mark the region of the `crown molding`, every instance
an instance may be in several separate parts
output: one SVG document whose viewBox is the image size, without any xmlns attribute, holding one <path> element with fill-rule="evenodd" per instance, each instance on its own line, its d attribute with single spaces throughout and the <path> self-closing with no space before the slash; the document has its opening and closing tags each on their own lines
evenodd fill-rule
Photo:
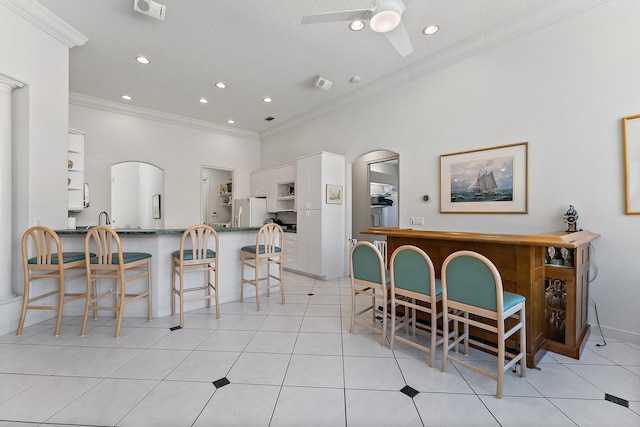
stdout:
<svg viewBox="0 0 640 427">
<path fill-rule="evenodd" d="M 212 132 L 255 141 L 259 141 L 259 137 L 257 132 L 249 131 L 226 126 L 219 125 L 211 122 L 193 119 L 188 117 L 135 106 L 127 105 L 117 102 L 90 96 L 74 92 L 70 92 L 69 102 L 74 105 L 136 117 L 146 119 Z"/>
<path fill-rule="evenodd" d="M 65 45 L 70 48 L 84 45 L 88 40 L 88 38 L 58 17 L 34 0 L 0 0 L 0 4 L 4 5 L 11 10 Z"/>
<path fill-rule="evenodd" d="M 368 84 L 341 97 L 266 129 L 259 134 L 261 139 L 270 138 L 289 129 L 312 121 L 317 118 L 325 116 L 371 95 L 424 77 L 429 74 L 474 56 L 581 13 L 611 1 L 612 0 L 563 0 L 540 8 L 536 11 L 513 19 L 492 30 L 486 31 L 475 37 L 464 40 L 457 44 L 437 52 Z"/>
<path fill-rule="evenodd" d="M 0 85 L 6 86 L 7 87 L 11 90 L 15 89 L 16 88 L 22 88 L 25 84 L 22 82 L 5 75 L 0 73 Z"/>
</svg>

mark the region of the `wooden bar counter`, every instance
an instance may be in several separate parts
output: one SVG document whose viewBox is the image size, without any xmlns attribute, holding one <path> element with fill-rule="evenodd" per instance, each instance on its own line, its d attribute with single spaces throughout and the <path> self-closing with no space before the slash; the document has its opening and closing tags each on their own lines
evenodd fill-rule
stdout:
<svg viewBox="0 0 640 427">
<path fill-rule="evenodd" d="M 519 235 L 417 230 L 393 228 L 373 228 L 361 233 L 365 234 L 386 236 L 388 257 L 399 246 L 408 244 L 420 247 L 432 258 L 436 271 L 436 277 L 440 277 L 440 272 L 443 262 L 448 255 L 459 250 L 471 250 L 482 254 L 490 259 L 497 267 L 502 277 L 504 290 L 522 295 L 526 298 L 527 366 L 534 367 L 548 350 L 574 358 L 579 359 L 589 334 L 589 325 L 587 321 L 588 297 L 589 249 L 591 241 L 601 236 L 587 231 L 569 232 L 557 232 L 539 235 Z M 488 339 L 476 331 L 471 332 L 480 339 Z"/>
</svg>

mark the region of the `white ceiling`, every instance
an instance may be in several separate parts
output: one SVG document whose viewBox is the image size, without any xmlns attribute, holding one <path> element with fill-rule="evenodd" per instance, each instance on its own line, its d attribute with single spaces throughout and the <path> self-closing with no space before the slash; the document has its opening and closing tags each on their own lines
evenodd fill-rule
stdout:
<svg viewBox="0 0 640 427">
<path fill-rule="evenodd" d="M 368 27 L 359 32 L 349 31 L 347 23 L 301 24 L 301 16 L 331 11 L 370 8 L 369 0 L 159 0 L 166 8 L 166 20 L 160 21 L 133 11 L 133 0 L 37 0 L 44 6 L 90 39 L 85 45 L 73 48 L 70 54 L 70 88 L 72 92 L 227 126 L 227 120 L 233 119 L 237 129 L 260 132 L 320 108 L 329 108 L 357 95 L 383 86 L 395 76 L 402 75 L 418 78 L 427 72 L 537 29 L 587 8 L 603 0 L 413 0 L 408 6 L 403 18 L 415 51 L 402 59 L 382 34 L 374 33 Z M 334 83 L 327 92 L 314 86 L 315 75 L 320 75 Z M 440 25 L 440 31 L 432 36 L 421 35 L 422 28 L 430 24 Z M 147 66 L 140 65 L 134 59 L 141 54 L 153 61 Z M 213 86 L 218 81 L 224 81 L 228 87 L 221 91 Z M 123 101 L 120 96 L 126 93 L 133 97 L 132 101 Z M 272 103 L 266 104 L 261 100 L 266 96 L 274 98 Z M 360 83 L 350 83 L 352 76 L 360 76 Z M 209 99 L 208 105 L 197 102 L 200 97 Z M 272 122 L 264 121 L 267 116 L 275 117 Z"/>
</svg>

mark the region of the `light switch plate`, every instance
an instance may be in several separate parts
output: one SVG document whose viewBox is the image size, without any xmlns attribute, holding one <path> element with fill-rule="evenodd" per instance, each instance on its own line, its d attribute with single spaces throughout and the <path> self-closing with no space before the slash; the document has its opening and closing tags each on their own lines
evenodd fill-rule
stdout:
<svg viewBox="0 0 640 427">
<path fill-rule="evenodd" d="M 413 225 L 424 225 L 424 217 L 411 217 L 410 220 L 410 224 Z"/>
</svg>

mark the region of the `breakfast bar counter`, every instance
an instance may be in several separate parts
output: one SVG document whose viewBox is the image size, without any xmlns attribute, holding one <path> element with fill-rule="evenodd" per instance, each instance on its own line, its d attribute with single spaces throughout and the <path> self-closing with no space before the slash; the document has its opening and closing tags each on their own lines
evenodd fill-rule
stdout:
<svg viewBox="0 0 640 427">
<path fill-rule="evenodd" d="M 181 236 L 186 229 L 116 229 L 122 243 L 123 252 L 146 252 L 152 254 L 152 318 L 164 317 L 171 314 L 171 254 L 179 249 Z M 227 228 L 216 228 L 219 240 L 218 266 L 220 303 L 235 301 L 240 299 L 240 247 L 255 244 L 257 233 L 260 227 L 229 227 Z M 66 251 L 84 251 L 84 244 L 87 228 L 74 229 L 56 230 Z M 131 303 L 124 312 L 124 317 L 146 317 L 147 313 L 146 302 L 142 300 Z M 65 314 L 82 315 L 85 305 L 81 300 L 78 304 L 72 303 L 65 306 Z M 204 274 L 193 273 L 184 277 L 186 282 L 204 280 Z M 185 311 L 205 307 L 205 301 L 196 301 L 186 305 Z M 86 286 L 86 282 L 79 280 L 71 282 L 72 286 Z"/>
<path fill-rule="evenodd" d="M 548 350 L 575 358 L 579 358 L 589 335 L 589 325 L 587 321 L 590 253 L 589 249 L 591 242 L 601 236 L 588 231 L 568 232 L 556 232 L 534 235 L 498 234 L 445 231 L 415 230 L 394 228 L 372 228 L 361 233 L 365 234 L 386 236 L 388 258 L 398 246 L 413 245 L 421 248 L 431 257 L 438 277 L 444 260 L 449 254 L 461 250 L 470 250 L 480 253 L 490 259 L 496 266 L 502 278 L 504 290 L 522 295 L 526 298 L 526 340 L 527 366 L 534 367 Z M 480 331 L 471 331 L 480 339 L 485 339 Z"/>
</svg>

